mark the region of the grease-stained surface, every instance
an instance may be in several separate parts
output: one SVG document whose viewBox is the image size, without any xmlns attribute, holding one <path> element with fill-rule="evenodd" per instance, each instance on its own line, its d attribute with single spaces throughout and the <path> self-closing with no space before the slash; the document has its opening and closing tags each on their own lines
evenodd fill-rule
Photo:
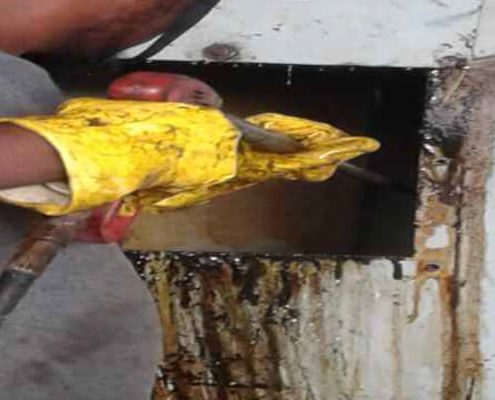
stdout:
<svg viewBox="0 0 495 400">
<path fill-rule="evenodd" d="M 484 236 L 486 184 L 492 162 L 491 137 L 494 128 L 493 99 L 495 92 L 495 66 L 478 62 L 469 69 L 433 71 L 430 76 L 430 97 L 425 119 L 424 140 L 420 166 L 420 195 L 417 215 L 415 255 L 410 260 L 320 256 L 267 256 L 188 253 L 141 253 L 139 264 L 142 275 L 149 283 L 158 302 L 164 330 L 165 358 L 155 390 L 155 400 L 262 400 L 266 399 L 311 400 L 370 400 L 374 399 L 491 400 L 493 396 L 491 377 L 492 338 L 490 310 L 481 306 L 484 297 L 492 305 L 493 296 L 487 296 L 490 287 L 491 266 L 485 263 Z M 489 244 L 486 259 L 492 257 Z"/>
<path fill-rule="evenodd" d="M 481 12 L 482 0 L 382 0 L 378 2 L 366 0 L 333 1 L 325 0 L 223 0 L 208 16 L 192 29 L 154 57 L 158 60 L 193 61 L 208 60 L 221 61 L 318 65 L 349 65 L 435 67 L 452 58 L 471 58 Z M 126 51 L 122 57 L 136 54 L 147 47 L 149 43 Z"/>
<path fill-rule="evenodd" d="M 437 300 L 436 284 L 432 282 L 424 287 L 421 305 L 429 310 L 412 323 L 407 322 L 412 310 L 414 263 L 408 261 L 380 259 L 375 260 L 301 256 L 287 257 L 211 254 L 151 253 L 145 256 L 134 254 L 143 276 L 150 284 L 159 306 L 164 332 L 165 359 L 156 389 L 155 400 L 176 399 L 251 399 L 323 400 L 346 399 L 435 399 L 440 395 L 442 371 L 439 304 Z M 410 351 L 421 347 L 421 352 Z"/>
</svg>

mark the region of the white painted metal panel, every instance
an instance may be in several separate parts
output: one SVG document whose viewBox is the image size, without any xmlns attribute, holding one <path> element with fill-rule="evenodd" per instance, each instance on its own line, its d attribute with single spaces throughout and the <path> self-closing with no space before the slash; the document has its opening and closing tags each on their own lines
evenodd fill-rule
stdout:
<svg viewBox="0 0 495 400">
<path fill-rule="evenodd" d="M 495 326 L 494 322 L 495 318 L 494 314 L 495 308 L 495 172 L 493 163 L 491 173 L 487 185 L 487 189 L 485 213 L 485 229 L 486 233 L 485 246 L 485 261 L 484 276 L 482 284 L 482 297 L 481 338 L 481 348 L 483 356 L 483 400 L 495 400 Z"/>
<path fill-rule="evenodd" d="M 481 8 L 482 0 L 308 0 L 222 0 L 219 6 L 196 26 L 157 55 L 156 60 L 203 61 L 203 49 L 214 43 L 225 43 L 234 45 L 240 50 L 236 60 L 240 62 L 323 65 L 343 65 L 347 64 L 377 66 L 435 67 L 443 57 L 470 57 Z M 148 46 L 144 44 L 123 52 L 123 57 L 134 55 Z"/>
<path fill-rule="evenodd" d="M 483 8 L 480 21 L 474 55 L 476 57 L 485 57 L 495 55 L 495 0 L 484 0 Z"/>
</svg>

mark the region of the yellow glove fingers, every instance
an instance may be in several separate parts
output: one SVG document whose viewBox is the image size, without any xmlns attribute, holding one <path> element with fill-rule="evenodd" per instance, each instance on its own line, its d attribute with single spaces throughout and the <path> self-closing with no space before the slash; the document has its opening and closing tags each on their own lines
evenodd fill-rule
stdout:
<svg viewBox="0 0 495 400">
<path fill-rule="evenodd" d="M 376 151 L 379 147 L 379 143 L 372 139 L 361 137 L 350 137 L 340 132 L 336 134 L 332 132 L 332 140 L 325 137 L 318 138 L 309 130 L 311 126 L 306 125 L 308 137 L 312 135 L 311 139 L 306 139 L 309 147 L 317 150 L 309 150 L 294 154 L 281 155 L 255 152 L 243 145 L 244 151 L 241 155 L 238 177 L 250 180 L 259 181 L 270 178 L 302 179 L 319 181 L 328 179 L 333 175 L 335 168 L 339 163 L 347 161 L 366 153 Z M 277 116 L 277 122 L 282 117 Z"/>
<path fill-rule="evenodd" d="M 363 137 L 350 137 L 343 132 L 329 125 L 276 114 L 265 114 L 248 119 L 249 121 L 265 128 L 287 134 L 305 143 L 308 149 L 299 153 L 285 155 L 264 153 L 253 151 L 249 144 L 243 143 L 239 157 L 239 169 L 235 178 L 224 183 L 173 195 L 146 208 L 150 211 L 169 210 L 198 204 L 269 179 L 278 178 L 320 181 L 330 178 L 334 173 L 339 163 L 352 159 L 366 153 L 375 151 L 379 148 L 379 144 L 376 140 Z"/>
<path fill-rule="evenodd" d="M 311 143 L 315 143 L 315 140 L 329 140 L 345 136 L 347 135 L 338 129 L 324 123 L 320 123 L 305 119 L 277 114 L 271 113 L 266 113 L 249 117 L 248 121 L 265 129 L 279 132 L 287 134 L 299 140 L 305 144 Z"/>
</svg>

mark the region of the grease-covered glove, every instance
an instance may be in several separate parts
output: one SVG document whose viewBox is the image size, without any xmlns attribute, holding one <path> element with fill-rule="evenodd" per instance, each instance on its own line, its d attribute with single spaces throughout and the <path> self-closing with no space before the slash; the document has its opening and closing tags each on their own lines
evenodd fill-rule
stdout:
<svg viewBox="0 0 495 400">
<path fill-rule="evenodd" d="M 65 102 L 55 115 L 4 119 L 0 121 L 14 123 L 42 136 L 56 148 L 66 169 L 68 182 L 55 185 L 37 185 L 0 191 L 0 199 L 21 206 L 31 208 L 48 215 L 59 215 L 94 208 L 123 198 L 122 213 L 133 212 L 138 208 L 150 210 L 173 209 L 197 204 L 223 194 L 273 178 L 300 179 L 320 181 L 331 177 L 339 163 L 378 149 L 379 145 L 373 138 L 351 137 L 329 125 L 277 114 L 265 114 L 249 118 L 252 123 L 291 135 L 305 145 L 305 150 L 295 154 L 285 155 L 257 152 L 241 140 L 241 133 L 216 109 L 176 103 L 128 101 L 82 98 Z"/>
</svg>

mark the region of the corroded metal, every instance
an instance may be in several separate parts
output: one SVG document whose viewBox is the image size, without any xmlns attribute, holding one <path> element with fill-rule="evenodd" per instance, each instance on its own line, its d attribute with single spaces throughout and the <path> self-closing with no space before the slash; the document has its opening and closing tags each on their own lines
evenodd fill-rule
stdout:
<svg viewBox="0 0 495 400">
<path fill-rule="evenodd" d="M 301 400 L 422 399 L 445 400 L 481 399 L 482 359 L 479 348 L 480 326 L 480 283 L 483 271 L 485 185 L 490 163 L 490 133 L 493 129 L 492 105 L 495 92 L 495 73 L 489 65 L 475 65 L 468 69 L 462 68 L 431 72 L 431 96 L 426 113 L 420 169 L 415 255 L 409 260 L 321 256 L 273 256 L 166 253 L 134 253 L 141 275 L 149 283 L 158 303 L 164 331 L 165 356 L 155 390 L 155 400 L 261 400 L 268 399 Z"/>
<path fill-rule="evenodd" d="M 360 392 L 372 396 L 386 395 L 390 398 L 399 398 L 407 383 L 404 375 L 395 373 L 404 363 L 413 366 L 403 349 L 419 345 L 415 332 L 421 325 L 409 326 L 408 316 L 411 309 L 413 264 L 399 260 L 380 260 L 295 256 L 291 257 L 205 254 L 150 253 L 134 255 L 143 277 L 150 285 L 158 303 L 164 331 L 165 356 L 155 393 L 155 400 L 170 399 L 278 399 L 299 400 L 304 399 L 327 400 L 342 398 L 355 399 Z M 432 359 L 428 366 L 433 376 L 439 367 Z M 375 380 L 375 373 L 383 374 L 387 382 Z M 424 395 L 429 396 L 434 388 L 427 389 L 425 384 Z"/>
<path fill-rule="evenodd" d="M 422 152 L 420 174 L 420 204 L 417 215 L 416 252 L 417 269 L 415 302 L 416 308 L 415 314 L 426 311 L 419 306 L 422 285 L 431 279 L 438 283 L 438 300 L 442 310 L 442 347 L 443 361 L 442 400 L 474 398 L 478 395 L 482 376 L 482 358 L 479 348 L 480 322 L 480 285 L 484 263 L 484 209 L 487 179 L 490 167 L 491 140 L 490 135 L 493 128 L 492 106 L 495 93 L 495 71 L 491 65 L 479 63 L 462 69 L 433 71 L 431 75 L 432 94 L 426 116 L 424 151 Z"/>
</svg>

